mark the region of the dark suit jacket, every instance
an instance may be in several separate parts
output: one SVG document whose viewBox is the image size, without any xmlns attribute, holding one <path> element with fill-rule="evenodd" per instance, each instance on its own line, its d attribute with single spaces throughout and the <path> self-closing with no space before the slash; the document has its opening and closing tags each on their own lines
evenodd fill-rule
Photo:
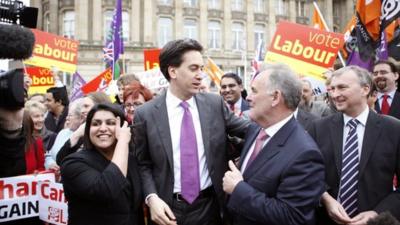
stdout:
<svg viewBox="0 0 400 225">
<path fill-rule="evenodd" d="M 134 119 L 136 128 L 135 143 L 136 141 L 136 152 L 139 164 L 142 183 L 145 197 L 151 193 L 155 193 L 168 204 L 172 204 L 174 180 L 173 159 L 173 153 L 168 116 L 166 105 L 166 92 L 160 96 L 144 104 L 136 110 Z M 244 137 L 250 123 L 237 117 L 227 108 L 222 98 L 218 95 L 205 93 L 200 93 L 194 97 L 198 108 L 207 165 L 211 180 L 221 206 L 222 208 L 224 197 L 224 193 L 222 189 L 222 179 L 224 174 L 227 170 L 227 134 L 234 136 Z M 181 121 L 176 121 L 176 126 L 180 126 Z"/>
<path fill-rule="evenodd" d="M 324 191 L 324 167 L 322 157 L 316 144 L 294 118 L 291 118 L 269 141 L 252 163 L 243 173 L 244 180 L 237 185 L 230 197 L 228 204 L 228 208 L 232 213 L 234 225 L 284 225 L 315 224 L 315 208 L 318 204 L 320 197 Z M 260 129 L 257 125 L 252 125 L 248 133 L 243 151 L 242 152 L 240 165 L 242 164 L 245 157 L 252 145 Z"/>
<path fill-rule="evenodd" d="M 68 106 L 65 106 L 64 109 L 57 122 L 56 121 L 54 118 L 54 117 L 53 113 L 49 112 L 48 113 L 45 119 L 44 123 L 46 128 L 51 131 L 57 133 L 63 129 L 65 124 L 66 118 L 68 114 Z"/>
<path fill-rule="evenodd" d="M 246 101 L 246 100 L 242 98 L 241 107 L 241 112 L 251 109 L 250 108 L 248 101 Z"/>
<path fill-rule="evenodd" d="M 400 175 L 400 121 L 389 116 L 379 115 L 370 110 L 365 129 L 361 154 L 358 187 L 358 207 L 360 212 L 374 210 L 379 213 L 385 211 L 389 211 L 398 219 L 400 219 L 400 193 L 393 191 L 392 183 L 394 174 Z M 325 160 L 327 189 L 328 193 L 334 198 L 337 199 L 339 188 L 342 160 L 343 138 L 343 129 L 344 125 L 342 113 L 337 113 L 328 117 L 315 121 L 309 131 L 310 135 L 314 138 L 320 149 Z M 318 224 L 324 224 L 334 223 L 327 217 L 325 209 L 321 209 L 321 215 L 322 217 Z"/>
<path fill-rule="evenodd" d="M 68 201 L 69 224 L 82 224 L 95 225 L 99 224 L 140 225 L 144 225 L 142 207 L 143 200 L 137 164 L 135 157 L 133 153 L 129 153 L 128 170 L 126 179 L 117 166 L 108 160 L 96 150 L 83 150 L 67 156 L 61 165 L 61 172 L 65 195 Z"/>
<path fill-rule="evenodd" d="M 396 91 L 392 102 L 390 107 L 389 114 L 389 115 L 394 117 L 398 119 L 400 119 L 400 93 Z M 378 99 L 375 103 L 375 109 L 377 113 L 381 114 L 381 110 L 380 108 L 379 101 Z"/>
<path fill-rule="evenodd" d="M 310 127 L 312 122 L 317 119 L 321 118 L 313 114 L 302 109 L 298 108 L 297 118 L 296 116 L 296 118 L 298 122 L 302 125 L 304 129 L 308 131 L 309 127 Z"/>
</svg>

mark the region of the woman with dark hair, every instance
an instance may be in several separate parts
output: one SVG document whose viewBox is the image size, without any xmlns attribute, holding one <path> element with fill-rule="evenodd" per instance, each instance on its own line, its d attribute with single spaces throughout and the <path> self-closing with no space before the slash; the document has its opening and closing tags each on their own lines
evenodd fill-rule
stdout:
<svg viewBox="0 0 400 225">
<path fill-rule="evenodd" d="M 61 165 L 61 174 L 63 182 L 65 196 L 68 200 L 69 224 L 113 224 L 117 225 L 134 224 L 144 224 L 142 210 L 141 206 L 142 200 L 141 188 L 136 161 L 133 152 L 129 150 L 131 139 L 131 131 L 126 122 L 122 111 L 112 104 L 98 104 L 91 109 L 87 116 L 86 125 L 84 135 L 84 150 L 72 154 L 65 158 Z"/>
<path fill-rule="evenodd" d="M 150 90 L 145 87 L 139 83 L 137 82 L 132 82 L 132 83 L 126 86 L 125 85 L 123 96 L 123 104 L 125 112 L 126 118 L 129 124 L 133 124 L 134 113 L 136 108 L 153 98 L 153 95 Z"/>
</svg>

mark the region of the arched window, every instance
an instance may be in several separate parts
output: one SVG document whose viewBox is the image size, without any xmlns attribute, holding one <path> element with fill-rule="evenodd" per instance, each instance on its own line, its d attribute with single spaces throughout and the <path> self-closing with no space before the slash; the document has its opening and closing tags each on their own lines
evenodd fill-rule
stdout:
<svg viewBox="0 0 400 225">
<path fill-rule="evenodd" d="M 232 28 L 232 49 L 235 50 L 243 50 L 244 48 L 244 28 L 243 24 L 239 23 L 233 23 Z"/>
<path fill-rule="evenodd" d="M 198 37 L 198 28 L 197 21 L 193 19 L 187 19 L 185 20 L 184 21 L 184 31 L 183 36 L 189 38 L 196 39 L 197 41 Z"/>
<path fill-rule="evenodd" d="M 216 21 L 210 21 L 208 25 L 208 48 L 213 49 L 217 49 L 221 48 L 221 27 L 220 22 Z"/>
<path fill-rule="evenodd" d="M 71 10 L 65 10 L 63 14 L 63 33 L 62 31 L 63 36 L 69 38 L 74 39 L 75 31 L 75 12 Z"/>
<path fill-rule="evenodd" d="M 160 17 L 158 21 L 158 46 L 160 47 L 164 46 L 167 42 L 172 40 L 173 36 L 173 30 L 172 19 L 163 17 Z"/>
</svg>

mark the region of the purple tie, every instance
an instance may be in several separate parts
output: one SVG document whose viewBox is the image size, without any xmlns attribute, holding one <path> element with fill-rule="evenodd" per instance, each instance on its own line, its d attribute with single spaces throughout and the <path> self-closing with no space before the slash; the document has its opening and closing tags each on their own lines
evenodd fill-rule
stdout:
<svg viewBox="0 0 400 225">
<path fill-rule="evenodd" d="M 189 105 L 185 100 L 180 104 L 184 110 L 181 128 L 180 143 L 180 151 L 181 173 L 181 192 L 182 196 L 188 203 L 192 204 L 194 200 L 198 197 L 200 190 L 200 185 L 199 166 L 197 145 L 196 136 L 195 130 L 193 122 L 192 115 L 189 109 Z"/>
</svg>

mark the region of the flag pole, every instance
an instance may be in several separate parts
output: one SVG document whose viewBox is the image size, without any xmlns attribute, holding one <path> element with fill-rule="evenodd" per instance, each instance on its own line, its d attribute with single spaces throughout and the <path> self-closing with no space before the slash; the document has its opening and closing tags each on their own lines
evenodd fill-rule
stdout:
<svg viewBox="0 0 400 225">
<path fill-rule="evenodd" d="M 324 26 L 328 32 L 330 31 L 329 27 L 328 27 L 326 22 L 319 8 L 319 7 L 315 1 L 313 1 L 313 4 L 316 10 L 322 21 Z M 346 65 L 344 61 L 343 57 L 339 49 L 338 54 L 338 56 L 343 66 L 347 66 Z"/>
</svg>

